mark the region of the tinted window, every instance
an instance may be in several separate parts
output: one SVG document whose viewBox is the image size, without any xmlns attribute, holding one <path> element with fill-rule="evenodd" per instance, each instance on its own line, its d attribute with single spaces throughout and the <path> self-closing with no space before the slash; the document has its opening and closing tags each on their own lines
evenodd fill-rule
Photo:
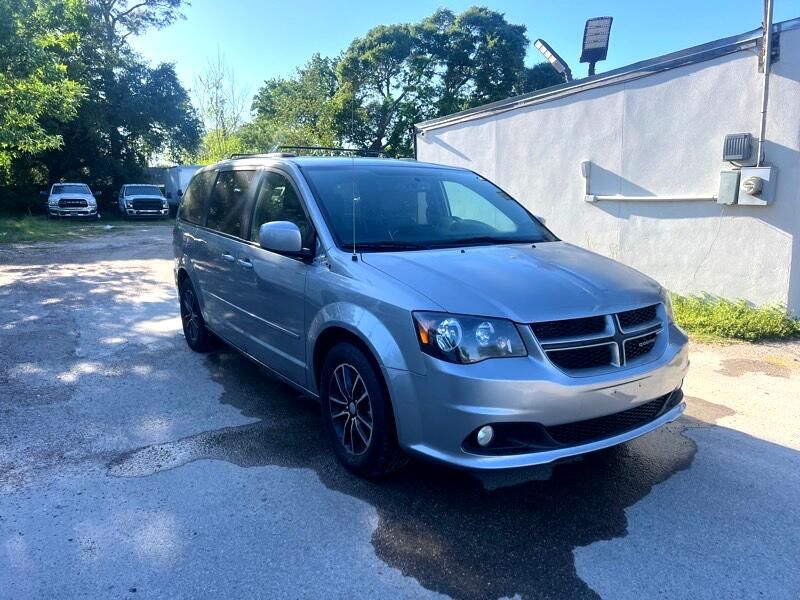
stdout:
<svg viewBox="0 0 800 600">
<path fill-rule="evenodd" d="M 206 207 L 216 173 L 213 171 L 208 171 L 197 174 L 192 180 L 181 200 L 180 209 L 180 218 L 190 223 L 202 225 L 204 219 Z"/>
<path fill-rule="evenodd" d="M 232 235 L 240 236 L 245 207 L 249 194 L 250 184 L 256 171 L 225 171 L 219 173 L 211 199 L 206 223 L 207 227 Z"/>
<path fill-rule="evenodd" d="M 286 177 L 278 173 L 268 172 L 260 185 L 251 222 L 250 240 L 257 242 L 260 226 L 264 223 L 272 221 L 288 221 L 296 224 L 301 231 L 303 247 L 309 248 L 312 235 L 312 229 L 294 188 Z"/>
</svg>

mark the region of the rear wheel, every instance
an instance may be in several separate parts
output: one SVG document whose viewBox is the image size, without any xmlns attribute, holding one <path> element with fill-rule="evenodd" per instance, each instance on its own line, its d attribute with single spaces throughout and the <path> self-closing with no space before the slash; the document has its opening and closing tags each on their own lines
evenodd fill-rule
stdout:
<svg viewBox="0 0 800 600">
<path fill-rule="evenodd" d="M 218 340 L 207 328 L 201 313 L 198 299 L 195 291 L 188 277 L 179 286 L 180 298 L 180 312 L 183 329 L 186 341 L 189 347 L 196 352 L 205 353 L 216 349 L 219 345 Z"/>
<path fill-rule="evenodd" d="M 350 343 L 339 343 L 328 352 L 323 365 L 320 385 L 323 427 L 336 456 L 348 470 L 363 477 L 379 477 L 402 466 L 406 460 L 398 445 L 394 420 L 388 395 L 385 390 L 379 372 L 360 349 Z"/>
</svg>

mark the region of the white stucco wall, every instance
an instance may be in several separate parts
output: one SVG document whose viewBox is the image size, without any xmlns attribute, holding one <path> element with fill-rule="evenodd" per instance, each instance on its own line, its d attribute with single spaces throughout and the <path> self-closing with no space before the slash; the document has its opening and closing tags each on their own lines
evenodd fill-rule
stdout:
<svg viewBox="0 0 800 600">
<path fill-rule="evenodd" d="M 766 161 L 778 167 L 777 201 L 770 207 L 724 206 L 709 202 L 585 202 L 580 162 L 593 161 L 592 194 L 716 196 L 720 171 L 732 168 L 721 160 L 724 134 L 750 132 L 757 137 L 760 119 L 761 81 L 756 50 L 742 51 L 702 63 L 674 69 L 629 82 L 581 92 L 552 101 L 454 125 L 426 130 L 418 139 L 418 160 L 469 167 L 499 184 L 536 214 L 560 237 L 633 266 L 661 281 L 667 288 L 680 293 L 707 292 L 729 298 L 744 298 L 756 303 L 783 303 L 800 314 L 800 59 L 800 29 L 782 32 L 780 61 L 773 65 L 767 128 Z"/>
</svg>

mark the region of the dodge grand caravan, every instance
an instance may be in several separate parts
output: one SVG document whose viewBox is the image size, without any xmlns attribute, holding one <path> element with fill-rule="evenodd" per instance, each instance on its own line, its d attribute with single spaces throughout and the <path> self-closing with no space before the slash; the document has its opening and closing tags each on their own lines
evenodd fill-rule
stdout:
<svg viewBox="0 0 800 600">
<path fill-rule="evenodd" d="M 540 464 L 626 442 L 676 419 L 685 410 L 681 388 L 688 365 L 686 335 L 674 324 L 669 297 L 659 284 L 635 270 L 561 240 L 505 192 L 481 176 L 467 170 L 417 162 L 364 158 L 302 157 L 280 154 L 229 159 L 198 171 L 184 195 L 174 233 L 175 275 L 185 338 L 191 349 L 205 353 L 224 341 L 294 387 L 320 400 L 323 430 L 338 458 L 349 470 L 364 476 L 377 476 L 397 467 L 409 453 L 467 469 L 497 469 Z"/>
</svg>

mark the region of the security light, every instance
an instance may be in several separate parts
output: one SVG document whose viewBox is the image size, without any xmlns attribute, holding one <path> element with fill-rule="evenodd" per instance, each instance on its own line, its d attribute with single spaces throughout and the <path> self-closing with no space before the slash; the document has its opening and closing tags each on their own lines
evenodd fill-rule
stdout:
<svg viewBox="0 0 800 600">
<path fill-rule="evenodd" d="M 607 56 L 611 25 L 612 27 L 613 17 L 597 17 L 586 20 L 583 39 L 582 52 L 580 59 L 580 63 L 589 63 L 589 76 L 595 75 L 595 64 L 600 61 L 605 60 Z"/>
<path fill-rule="evenodd" d="M 542 39 L 537 39 L 534 43 L 534 47 L 539 50 L 558 72 L 564 74 L 567 81 L 572 81 L 572 74 L 570 69 L 566 62 Z"/>
</svg>

